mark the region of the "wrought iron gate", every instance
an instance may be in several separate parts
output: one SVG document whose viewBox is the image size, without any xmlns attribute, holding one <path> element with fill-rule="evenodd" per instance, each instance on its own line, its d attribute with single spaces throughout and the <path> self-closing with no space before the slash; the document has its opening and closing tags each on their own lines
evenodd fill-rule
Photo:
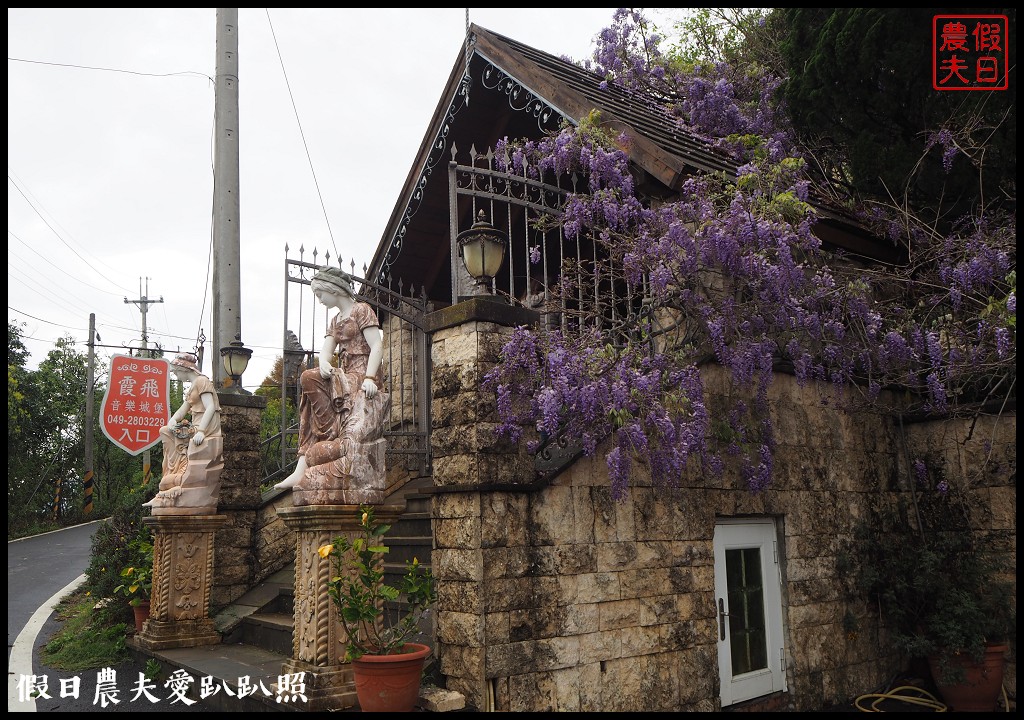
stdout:
<svg viewBox="0 0 1024 720">
<path fill-rule="evenodd" d="M 494 227 L 503 231 L 510 240 L 505 264 L 492 282 L 492 292 L 512 304 L 518 304 L 539 311 L 541 324 L 550 329 L 596 327 L 614 337 L 634 333 L 643 307 L 647 278 L 637 285 L 627 280 L 621 263 L 611 257 L 607 248 L 586 233 L 567 231 L 562 219 L 566 202 L 587 180 L 576 175 L 546 173 L 541 181 L 530 177 L 525 167 L 520 174 L 499 171 L 493 149 L 481 154 L 471 147 L 468 166 L 455 161 L 459 151 L 453 148 L 449 169 L 450 241 L 453 302 L 469 292 L 473 282 L 458 256 L 457 239 L 460 227 L 468 228 L 481 209 Z M 583 452 L 579 443 L 562 435 L 546 438 L 534 458 L 537 478 L 552 478 L 573 463 Z"/>
<path fill-rule="evenodd" d="M 645 288 L 627 281 L 621 263 L 610 258 L 606 248 L 587 233 L 569 231 L 561 221 L 567 199 L 586 185 L 586 179 L 575 175 L 546 173 L 542 180 L 530 178 L 525 170 L 520 174 L 498 170 L 493 149 L 482 154 L 471 148 L 468 165 L 449 162 L 450 246 L 453 302 L 470 292 L 472 281 L 458 255 L 457 238 L 460 229 L 469 228 L 481 210 L 493 226 L 509 236 L 509 245 L 505 263 L 493 281 L 493 292 L 513 304 L 519 304 L 541 311 L 541 321 L 549 326 L 564 326 L 584 322 L 614 333 L 624 331 L 641 307 Z"/>
<path fill-rule="evenodd" d="M 356 274 L 352 261 L 348 270 L 357 291 L 357 299 L 374 307 L 381 324 L 384 351 L 382 373 L 391 396 L 391 406 L 384 433 L 387 444 L 388 488 L 401 484 L 404 480 L 429 474 L 431 465 L 430 442 L 430 352 L 428 335 L 423 331 L 423 320 L 429 305 L 422 292 L 416 297 L 413 287 L 390 287 L 370 281 Z M 299 377 L 304 369 L 315 367 L 320 346 L 333 311 L 319 304 L 309 289 L 310 281 L 317 271 L 333 264 L 328 253 L 319 262 L 317 250 L 312 251 L 312 260 L 306 260 L 304 247 L 299 248 L 299 259 L 290 258 L 285 247 L 284 318 L 280 405 L 281 411 L 278 432 L 263 441 L 264 486 L 287 473 L 295 463 L 298 443 L 297 405 L 300 392 Z"/>
<path fill-rule="evenodd" d="M 367 269 L 357 276 L 354 261 L 349 270 L 361 300 L 375 307 L 384 335 L 384 358 L 393 403 L 384 433 L 388 443 L 388 488 L 406 479 L 431 473 L 430 420 L 430 348 L 423 317 L 435 307 L 454 303 L 469 293 L 473 282 L 459 258 L 456 239 L 460 229 L 470 227 L 480 210 L 510 238 L 505 264 L 493 282 L 493 293 L 509 302 L 538 310 L 545 326 L 566 328 L 583 322 L 614 332 L 627 331 L 642 305 L 644 287 L 627 282 L 621 267 L 609 258 L 605 248 L 585 234 L 568 234 L 560 221 L 566 201 L 583 180 L 574 175 L 537 179 L 498 170 L 493 151 L 469 150 L 469 165 L 457 162 L 458 150 L 452 147 L 448 175 L 450 226 L 451 297 L 427 298 L 423 289 L 390 284 L 386 274 L 377 274 L 378 282 L 366 279 Z M 296 411 L 301 370 L 313 367 L 330 315 L 307 288 L 313 275 L 322 267 L 342 265 L 313 251 L 308 261 L 301 246 L 298 259 L 290 258 L 286 246 L 281 415 L 277 433 L 263 441 L 264 485 L 287 473 L 296 460 L 298 433 Z M 538 455 L 537 473 L 542 476 L 559 472 L 578 451 L 552 437 Z"/>
</svg>

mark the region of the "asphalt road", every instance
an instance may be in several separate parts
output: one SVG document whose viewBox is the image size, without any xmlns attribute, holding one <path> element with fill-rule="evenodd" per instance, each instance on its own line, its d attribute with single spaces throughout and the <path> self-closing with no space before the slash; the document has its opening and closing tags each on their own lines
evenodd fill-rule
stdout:
<svg viewBox="0 0 1024 720">
<path fill-rule="evenodd" d="M 111 668 L 76 672 L 60 670 L 43 665 L 39 649 L 62 627 L 52 610 L 56 602 L 84 579 L 83 574 L 88 565 L 92 538 L 99 521 L 9 542 L 8 565 L 8 712 L 212 712 L 201 702 L 190 705 L 175 696 L 173 690 L 158 683 L 148 690 L 149 697 L 138 690 L 139 677 L 145 671 L 142 663 L 129 661 Z M 113 681 L 99 675 L 113 670 Z M 102 679 L 104 692 L 96 692 Z"/>
<path fill-rule="evenodd" d="M 96 531 L 99 521 L 8 542 L 8 659 L 10 665 L 12 645 L 37 609 L 84 572 L 88 564 L 92 538 Z"/>
</svg>

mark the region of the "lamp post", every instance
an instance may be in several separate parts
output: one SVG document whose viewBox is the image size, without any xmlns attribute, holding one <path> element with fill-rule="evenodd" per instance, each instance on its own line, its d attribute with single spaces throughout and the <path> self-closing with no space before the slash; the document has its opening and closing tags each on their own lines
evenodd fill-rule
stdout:
<svg viewBox="0 0 1024 720">
<path fill-rule="evenodd" d="M 223 365 L 227 375 L 231 377 L 232 383 L 224 388 L 223 391 L 235 394 L 252 394 L 244 390 L 241 383 L 241 376 L 246 368 L 253 351 L 252 349 L 245 348 L 239 336 L 227 346 L 220 349 Z"/>
<path fill-rule="evenodd" d="M 487 221 L 483 209 L 478 212 L 476 221 L 471 228 L 458 234 L 456 240 L 459 253 L 468 272 L 476 280 L 473 296 L 487 296 L 492 294 L 491 285 L 493 279 L 501 267 L 508 242 L 507 234 L 495 228 Z"/>
</svg>

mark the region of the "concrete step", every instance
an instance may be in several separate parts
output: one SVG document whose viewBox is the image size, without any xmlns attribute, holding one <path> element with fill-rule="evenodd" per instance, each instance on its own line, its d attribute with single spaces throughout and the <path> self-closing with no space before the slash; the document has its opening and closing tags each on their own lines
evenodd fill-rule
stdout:
<svg viewBox="0 0 1024 720">
<path fill-rule="evenodd" d="M 415 558 L 422 565 L 431 567 L 431 553 L 432 543 L 430 538 L 425 538 L 418 541 L 412 541 L 397 543 L 392 540 L 386 541 L 389 551 L 385 557 L 385 568 L 401 569 L 404 573 L 404 566 Z"/>
<path fill-rule="evenodd" d="M 293 615 L 274 612 L 258 612 L 250 615 L 243 619 L 241 626 L 241 643 L 250 645 L 284 655 L 291 656 L 293 644 Z"/>
<path fill-rule="evenodd" d="M 291 617 L 294 613 L 294 587 L 282 588 L 276 598 L 264 607 L 262 611 L 282 614 Z"/>
<path fill-rule="evenodd" d="M 240 642 L 239 634 L 243 619 L 255 613 L 270 612 L 289 615 L 293 612 L 294 572 L 293 563 L 268 578 L 264 582 L 250 590 L 230 605 L 220 610 L 214 618 L 215 627 L 225 638 L 227 643 Z"/>
<path fill-rule="evenodd" d="M 389 529 L 385 537 L 390 541 L 397 539 L 408 538 L 430 538 L 432 535 L 432 527 L 430 515 L 426 513 L 407 513 Z"/>
<path fill-rule="evenodd" d="M 277 684 L 284 671 L 284 664 L 290 657 L 250 645 L 223 643 L 199 647 L 143 651 L 133 646 L 131 650 L 141 664 L 152 658 L 161 663 L 161 671 L 154 683 L 161 688 L 173 672 L 183 671 L 193 678 L 187 696 L 199 703 L 204 710 L 219 712 L 286 712 L 303 710 L 302 703 L 295 703 L 289 695 L 287 702 L 278 702 L 285 697 L 277 694 Z M 203 687 L 217 689 L 203 698 Z"/>
</svg>

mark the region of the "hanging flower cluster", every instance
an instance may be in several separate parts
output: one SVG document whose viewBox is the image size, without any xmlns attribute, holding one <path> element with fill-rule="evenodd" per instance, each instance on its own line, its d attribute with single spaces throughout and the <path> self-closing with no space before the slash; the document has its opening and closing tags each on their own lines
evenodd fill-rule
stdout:
<svg viewBox="0 0 1024 720">
<path fill-rule="evenodd" d="M 911 392 L 901 409 L 943 413 L 1013 392 L 1015 380 L 1015 218 L 965 220 L 946 237 L 911 216 L 876 211 L 863 217 L 883 235 L 903 242 L 910 258 L 897 266 L 857 264 L 823 248 L 813 231 L 817 215 L 808 200 L 809 177 L 771 100 L 778 79 L 763 80 L 741 100 L 720 66 L 671 76 L 643 20 L 635 11 L 618 11 L 613 27 L 601 35 L 594 60 L 608 79 L 633 92 L 675 99 L 691 130 L 717 138 L 744 162 L 733 179 L 706 175 L 687 179 L 676 199 L 651 208 L 637 197 L 624 150 L 629 138 L 607 136 L 597 115 L 538 142 L 503 142 L 497 151 L 512 171 L 536 177 L 576 173 L 589 179 L 586 191 L 568 197 L 561 223 L 566 237 L 591 236 L 631 283 L 645 288 L 644 308 L 625 329 L 601 330 L 584 318 L 554 330 L 518 328 L 504 349 L 504 360 L 486 378 L 497 397 L 503 432 L 516 439 L 524 425 L 536 427 L 542 439 L 570 436 L 590 455 L 605 438 L 614 438 L 606 458 L 615 498 L 624 498 L 636 461 L 645 462 L 654 481 L 674 485 L 691 464 L 713 474 L 734 466 L 751 491 L 761 491 L 771 483 L 775 439 L 768 406 L 768 390 L 780 363 L 791 368 L 799 382 L 823 381 L 833 390 L 822 398 L 882 407 L 885 389 L 898 388 Z M 711 360 L 727 370 L 735 391 L 723 399 L 707 398 L 701 369 Z M 590 269 L 595 276 L 608 271 L 598 263 Z M 932 142 L 948 148 L 950 141 L 937 136 Z"/>
</svg>

